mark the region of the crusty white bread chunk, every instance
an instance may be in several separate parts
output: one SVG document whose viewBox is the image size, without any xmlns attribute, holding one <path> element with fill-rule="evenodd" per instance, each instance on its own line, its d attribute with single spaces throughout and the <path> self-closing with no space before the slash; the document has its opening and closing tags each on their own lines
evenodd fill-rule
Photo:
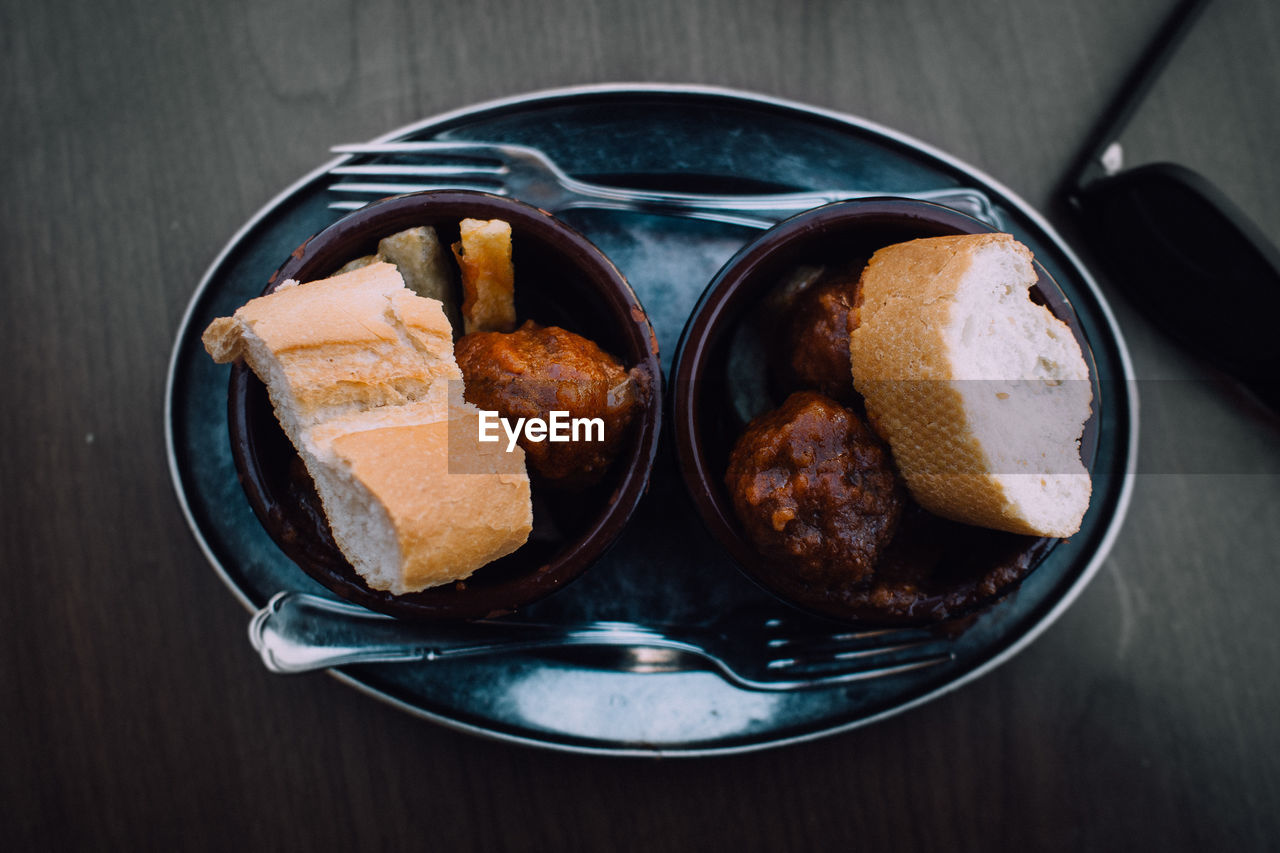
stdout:
<svg viewBox="0 0 1280 853">
<path fill-rule="evenodd" d="M 1079 440 L 1091 410 L 1092 391 L 1081 348 L 1066 325 L 1028 297 L 1037 279 L 1030 251 L 1008 234 L 983 234 L 921 239 L 887 247 L 876 252 L 861 275 L 857 307 L 850 314 L 850 351 L 854 385 L 865 400 L 870 422 L 891 447 L 897 466 L 914 498 L 927 510 L 954 520 L 1023 534 L 1063 537 L 1078 531 L 1091 494 L 1090 476 L 1080 461 Z"/>
<path fill-rule="evenodd" d="M 443 410 L 436 399 L 400 406 L 381 407 L 331 421 L 312 429 L 311 437 L 331 499 L 325 510 L 346 520 L 333 528 L 336 541 L 371 587 L 401 594 L 465 578 L 477 568 L 516 550 L 527 540 L 532 522 L 530 488 L 522 453 L 506 452 L 505 445 L 478 442 L 478 416 L 474 407 L 464 403 Z"/>
<path fill-rule="evenodd" d="M 463 294 L 461 313 L 466 334 L 481 331 L 511 332 L 516 328 L 516 313 L 514 301 L 514 275 L 511 225 L 502 220 L 463 219 L 460 224 L 460 240 L 452 245 L 452 250 L 460 269 Z"/>
<path fill-rule="evenodd" d="M 334 277 L 302 285 L 287 282 L 271 294 L 251 300 L 231 317 L 215 319 L 204 333 L 205 348 L 218 363 L 242 357 L 266 385 L 277 416 L 315 482 L 337 544 L 371 588 L 401 594 L 464 579 L 481 566 L 521 547 L 531 530 L 532 514 L 529 483 L 521 450 L 478 441 L 477 411 L 463 400 L 461 374 L 454 359 L 451 330 L 440 303 L 409 292 L 394 265 L 376 263 Z"/>
<path fill-rule="evenodd" d="M 228 362 L 242 356 L 268 387 L 278 415 L 288 416 L 287 426 L 302 429 L 347 412 L 422 400 L 435 382 L 462 378 L 453 357 L 450 327 L 437 301 L 417 297 L 407 289 L 394 265 L 378 262 L 353 271 L 303 286 L 288 281 L 271 294 L 248 301 L 233 317 L 215 319 L 203 335 L 204 345 L 216 362 Z"/>
</svg>

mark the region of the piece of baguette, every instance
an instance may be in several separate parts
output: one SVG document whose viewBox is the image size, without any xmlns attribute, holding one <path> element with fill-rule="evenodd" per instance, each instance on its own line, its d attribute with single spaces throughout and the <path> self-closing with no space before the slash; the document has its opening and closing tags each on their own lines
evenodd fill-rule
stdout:
<svg viewBox="0 0 1280 853">
<path fill-rule="evenodd" d="M 460 309 L 455 293 L 456 270 L 451 262 L 451 254 L 442 244 L 435 229 L 429 226 L 419 226 L 398 232 L 379 241 L 377 258 L 394 264 L 410 290 L 420 296 L 439 300 L 453 330 L 459 334 L 462 327 Z"/>
<path fill-rule="evenodd" d="M 857 305 L 849 317 L 852 374 L 873 426 L 890 445 L 897 465 L 915 500 L 933 513 L 962 522 L 1023 534 L 1063 537 L 1078 531 L 1091 494 L 1090 478 L 1079 458 L 1079 440 L 1093 400 L 1088 371 L 1080 347 L 1067 326 L 1029 298 L 1029 289 L 1037 280 L 1030 250 L 1005 233 L 919 239 L 878 250 L 861 275 Z"/>
<path fill-rule="evenodd" d="M 485 220 L 465 219 L 460 222 L 460 240 L 452 245 L 452 250 L 460 269 L 463 294 L 461 310 L 465 334 L 484 331 L 510 332 L 516 328 L 516 312 L 514 302 L 514 279 L 512 233 L 510 224 L 502 220 Z"/>
<path fill-rule="evenodd" d="M 277 416 L 314 480 L 337 544 L 370 587 L 400 594 L 463 579 L 483 565 L 518 548 L 529 536 L 532 518 L 529 483 L 520 448 L 509 454 L 500 445 L 479 443 L 476 409 L 463 401 L 461 375 L 453 356 L 451 329 L 439 302 L 411 294 L 392 264 L 375 263 L 341 275 L 303 285 L 287 282 L 273 293 L 250 301 L 231 317 L 215 319 L 204 333 L 205 348 L 218 363 L 242 357 L 266 385 Z"/>
</svg>

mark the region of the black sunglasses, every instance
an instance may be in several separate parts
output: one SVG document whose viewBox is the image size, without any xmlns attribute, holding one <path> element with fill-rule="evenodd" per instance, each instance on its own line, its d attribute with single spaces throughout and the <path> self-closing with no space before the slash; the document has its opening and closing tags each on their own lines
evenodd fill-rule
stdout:
<svg viewBox="0 0 1280 853">
<path fill-rule="evenodd" d="M 1077 219 L 1102 270 L 1159 328 L 1218 368 L 1249 386 L 1266 403 L 1280 413 L 1280 252 L 1250 219 L 1205 178 L 1179 164 L 1157 163 L 1119 172 L 1119 136 L 1153 83 L 1209 0 L 1185 0 L 1175 9 L 1131 73 L 1061 186 L 1059 197 Z"/>
</svg>

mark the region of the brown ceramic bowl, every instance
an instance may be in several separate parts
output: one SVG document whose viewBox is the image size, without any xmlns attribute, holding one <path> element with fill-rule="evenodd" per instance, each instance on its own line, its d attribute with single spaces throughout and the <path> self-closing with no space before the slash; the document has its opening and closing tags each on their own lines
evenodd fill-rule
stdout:
<svg viewBox="0 0 1280 853">
<path fill-rule="evenodd" d="M 730 452 L 749 420 L 780 405 L 793 387 L 780 387 L 775 347 L 784 318 L 760 312 L 786 277 L 802 264 L 860 268 L 878 248 L 916 238 L 992 231 L 986 224 L 932 203 L 901 199 L 881 198 L 841 202 L 811 210 L 781 223 L 738 252 L 713 278 L 684 328 L 672 373 L 672 419 L 679 461 L 688 490 L 707 528 L 751 579 L 776 596 L 803 609 L 829 617 L 862 624 L 935 624 L 968 615 L 1010 593 L 1058 541 L 985 530 L 940 519 L 910 503 L 870 582 L 818 585 L 802 580 L 787 566 L 764 559 L 744 536 L 724 480 Z M 1040 279 L 1031 294 L 1072 327 L 1095 377 L 1092 358 L 1071 306 L 1046 271 L 1037 264 Z M 1096 436 L 1096 415 L 1086 427 L 1082 445 L 1088 466 Z"/>
<path fill-rule="evenodd" d="M 518 317 L 568 329 L 592 340 L 649 381 L 646 407 L 632 426 L 629 441 L 600 484 L 578 493 L 556 493 L 533 486 L 534 529 L 528 542 L 517 551 L 482 568 L 465 581 L 401 596 L 370 589 L 337 549 L 309 475 L 274 417 L 264 386 L 242 362 L 233 366 L 229 391 L 229 422 L 233 456 L 244 490 L 258 518 L 281 549 L 312 577 L 344 599 L 402 619 L 461 620 L 504 615 L 559 589 L 582 574 L 620 534 L 645 491 L 660 432 L 662 400 L 661 377 L 656 338 L 644 310 L 624 277 L 591 242 L 547 213 L 517 201 L 482 193 L 444 191 L 413 194 L 376 202 L 336 222 L 298 247 L 271 279 L 266 292 L 288 278 L 306 282 L 327 276 L 350 260 L 374 252 L 379 239 L 404 229 L 422 225 L 434 226 L 445 244 L 458 240 L 458 224 L 463 218 L 502 219 L 512 224 Z"/>
</svg>

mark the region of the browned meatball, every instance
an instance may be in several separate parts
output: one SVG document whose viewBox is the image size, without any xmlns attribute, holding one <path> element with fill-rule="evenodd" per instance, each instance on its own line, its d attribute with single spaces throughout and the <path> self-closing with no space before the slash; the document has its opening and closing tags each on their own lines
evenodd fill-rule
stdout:
<svg viewBox="0 0 1280 853">
<path fill-rule="evenodd" d="M 520 440 L 529 470 L 547 485 L 567 489 L 586 488 L 600 479 L 618 453 L 639 408 L 643 389 L 619 361 L 588 339 L 555 326 L 545 327 L 529 321 L 512 333 L 482 332 L 465 335 L 454 348 L 465 383 L 465 398 L 479 408 L 498 412 L 512 423 L 517 418 L 549 418 L 552 411 L 567 411 L 570 418 L 599 418 L 604 421 L 603 440 L 594 440 L 598 434 L 584 430 L 577 441 L 560 442 Z"/>
<path fill-rule="evenodd" d="M 817 584 L 837 584 L 869 578 L 881 552 L 892 538 L 907 497 L 892 467 L 889 452 L 859 417 L 829 398 L 813 391 L 791 394 L 782 407 L 753 420 L 734 446 L 725 479 L 746 537 L 762 555 Z"/>
<path fill-rule="evenodd" d="M 784 338 L 786 364 L 790 371 L 792 387 L 800 389 L 815 389 L 845 405 L 856 400 L 851 373 L 848 321 L 850 310 L 854 304 L 857 285 L 857 273 L 839 273 L 818 281 L 795 296 L 787 320 Z"/>
</svg>

